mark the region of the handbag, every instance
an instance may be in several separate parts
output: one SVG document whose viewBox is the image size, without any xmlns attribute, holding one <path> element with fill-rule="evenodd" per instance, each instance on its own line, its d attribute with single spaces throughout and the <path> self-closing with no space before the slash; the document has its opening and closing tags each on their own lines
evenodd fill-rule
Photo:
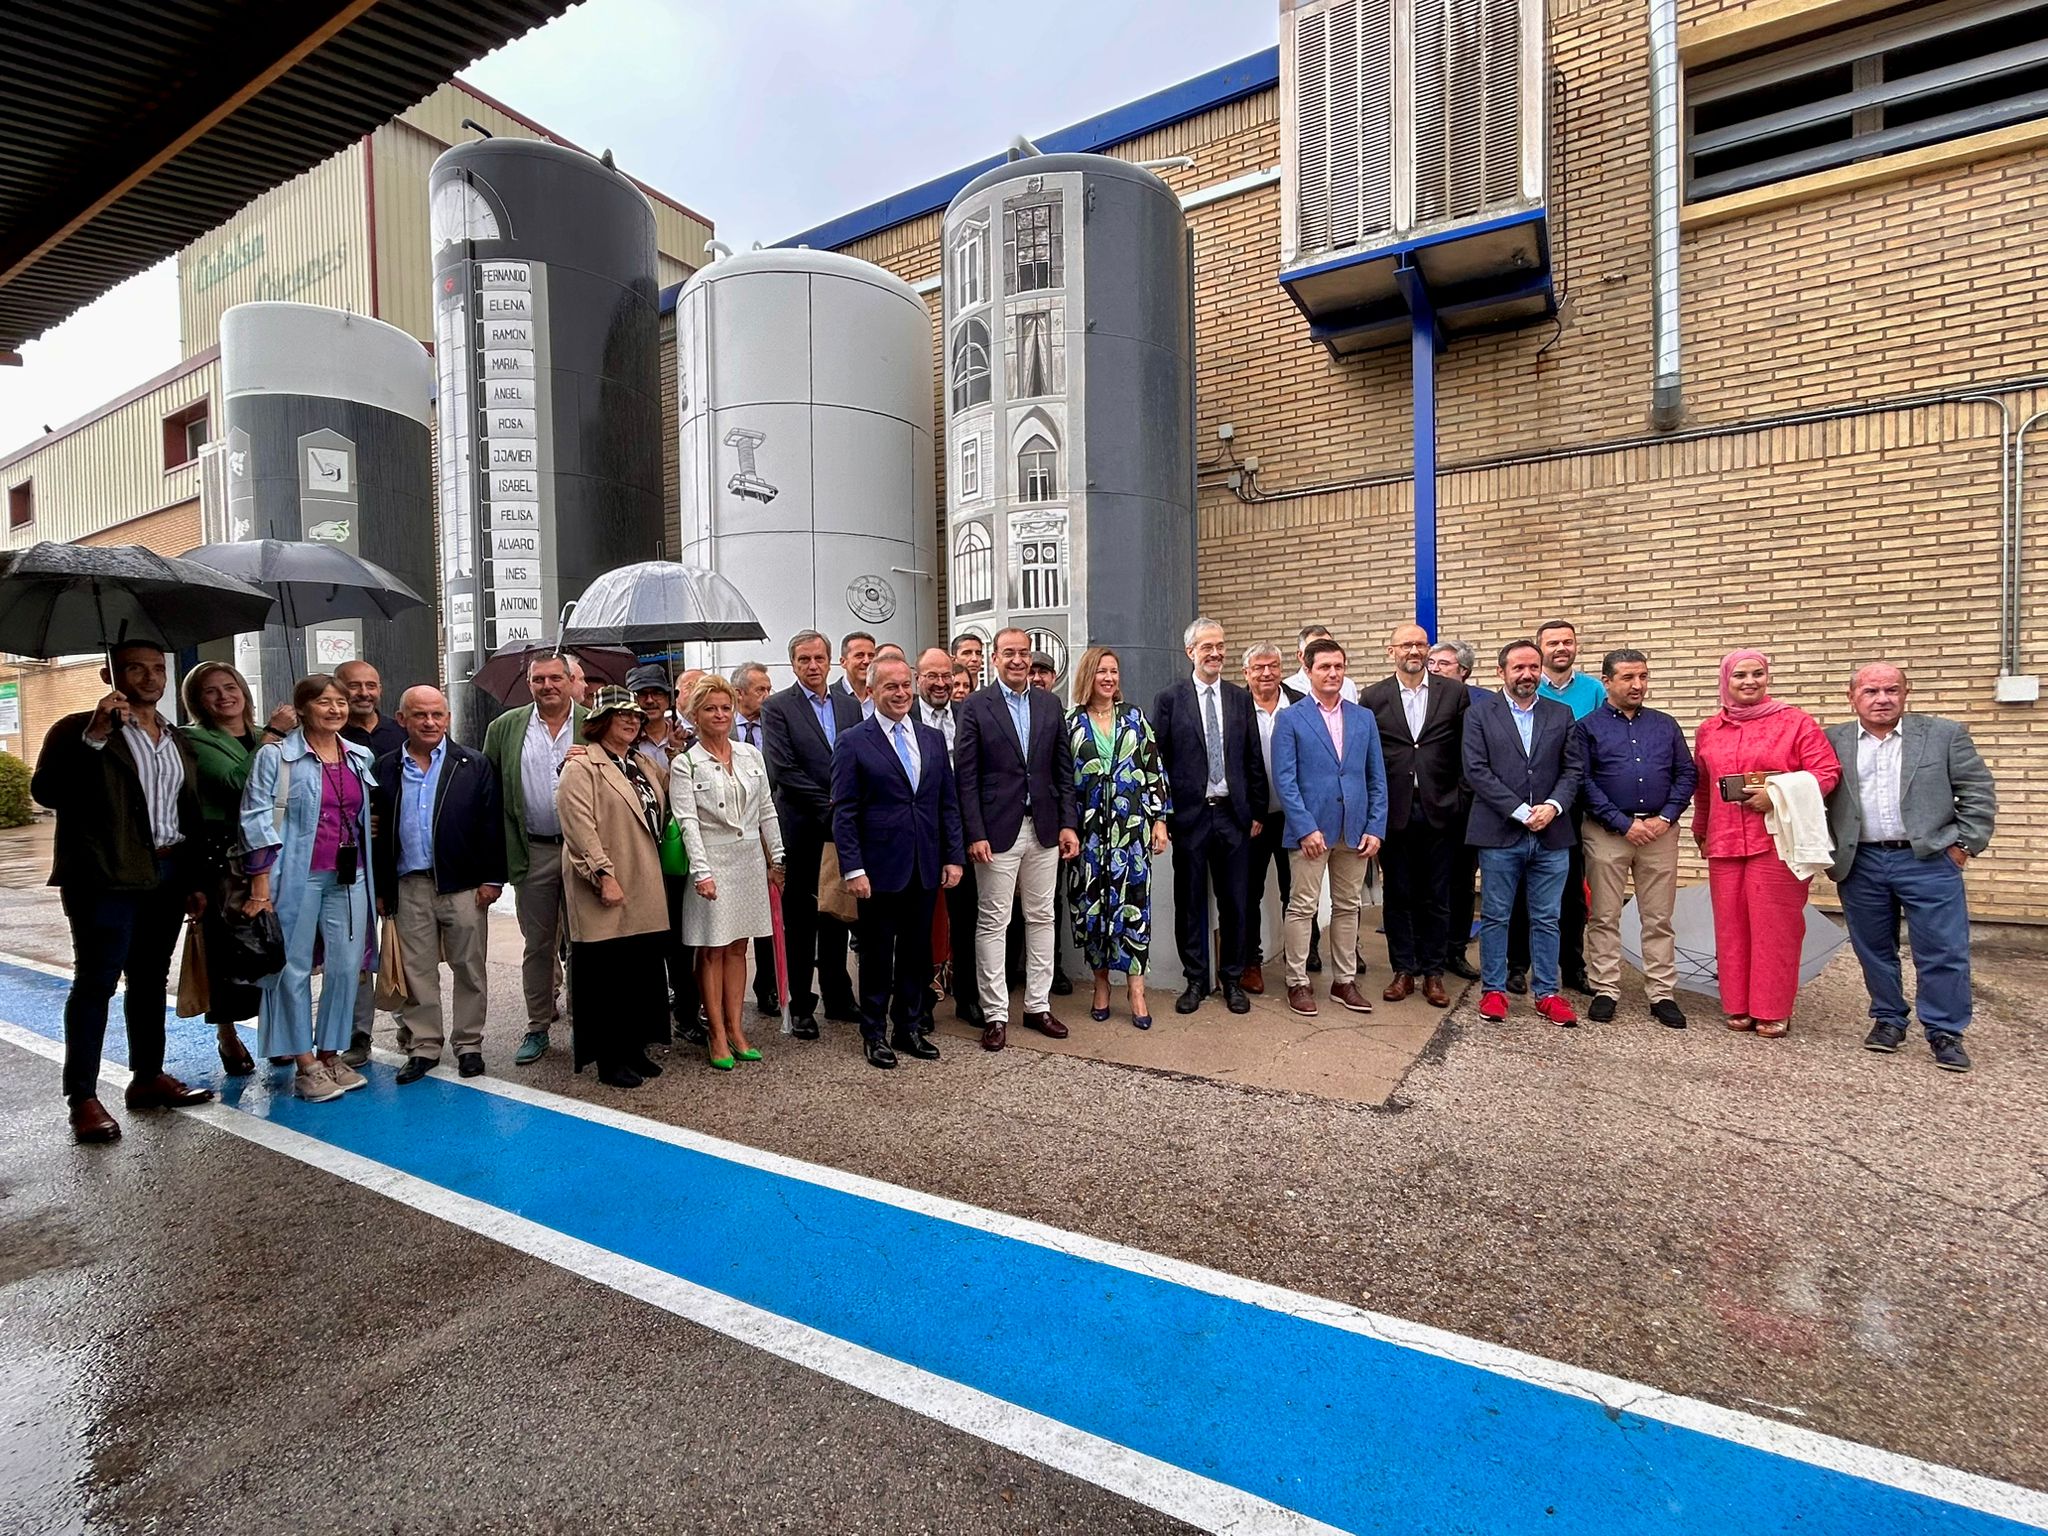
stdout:
<svg viewBox="0 0 2048 1536">
<path fill-rule="evenodd" d="M 817 901 L 819 914 L 852 924 L 858 917 L 858 902 L 848 889 L 841 874 L 838 852 L 834 843 L 828 841 L 822 845 Z"/>
<path fill-rule="evenodd" d="M 228 953 L 212 958 L 218 965 L 224 980 L 255 987 L 280 971 L 285 964 L 286 948 L 282 926 L 273 907 L 265 907 L 252 916 L 235 907 L 226 914 L 224 926 Z"/>
<path fill-rule="evenodd" d="M 667 819 L 660 844 L 660 862 L 664 877 L 687 878 L 691 872 L 687 847 L 680 825 L 672 816 Z"/>
<path fill-rule="evenodd" d="M 178 981 L 177 1012 L 182 1019 L 204 1016 L 210 1008 L 210 987 L 202 929 L 196 919 L 188 919 Z"/>
<path fill-rule="evenodd" d="M 409 983 L 396 919 L 388 916 L 381 921 L 378 964 L 374 985 L 374 1007 L 387 1012 L 398 1012 L 418 1005 L 418 1000 Z"/>
</svg>

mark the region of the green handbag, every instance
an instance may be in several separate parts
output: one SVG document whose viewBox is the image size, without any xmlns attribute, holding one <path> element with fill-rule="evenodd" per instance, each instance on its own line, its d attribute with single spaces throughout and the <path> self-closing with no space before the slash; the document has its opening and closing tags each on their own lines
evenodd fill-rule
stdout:
<svg viewBox="0 0 2048 1536">
<path fill-rule="evenodd" d="M 690 870 L 689 856 L 680 825 L 672 816 L 666 822 L 660 846 L 660 861 L 664 876 L 679 878 L 688 877 Z"/>
</svg>

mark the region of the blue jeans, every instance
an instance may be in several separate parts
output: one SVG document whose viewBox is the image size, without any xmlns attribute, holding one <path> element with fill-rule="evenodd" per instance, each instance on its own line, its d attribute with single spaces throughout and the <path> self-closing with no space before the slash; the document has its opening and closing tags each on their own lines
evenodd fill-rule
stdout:
<svg viewBox="0 0 2048 1536">
<path fill-rule="evenodd" d="M 1515 846 L 1504 848 L 1481 847 L 1478 851 L 1481 886 L 1481 990 L 1504 992 L 1507 978 L 1508 932 L 1518 890 L 1526 885 L 1534 995 L 1539 998 L 1556 994 L 1559 989 L 1559 918 L 1561 898 L 1569 866 L 1569 850 L 1544 848 L 1533 833 L 1524 832 Z"/>
<path fill-rule="evenodd" d="M 1945 851 L 1922 860 L 1909 850 L 1861 846 L 1838 890 L 1853 947 L 1861 965 L 1874 1021 L 1905 1025 L 1908 1014 L 1899 958 L 1899 919 L 1904 916 L 1916 970 L 1918 1019 L 1926 1033 L 1961 1033 L 1968 1025 L 1972 1012 L 1967 899 L 1963 875 Z"/>
</svg>

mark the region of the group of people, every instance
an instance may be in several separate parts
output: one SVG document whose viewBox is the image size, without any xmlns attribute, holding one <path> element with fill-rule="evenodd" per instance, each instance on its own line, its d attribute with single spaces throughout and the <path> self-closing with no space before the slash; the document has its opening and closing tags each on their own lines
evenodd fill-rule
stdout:
<svg viewBox="0 0 2048 1536">
<path fill-rule="evenodd" d="M 1788 1030 L 1811 879 L 1834 879 L 1871 998 L 1870 1050 L 1896 1051 L 1908 1027 L 1897 931 L 1904 917 L 1918 974 L 1917 1014 L 1939 1066 L 1966 1071 L 1970 992 L 1965 866 L 1991 839 L 1996 804 L 1990 773 L 1959 723 L 1907 712 L 1904 672 L 1883 662 L 1857 668 L 1847 691 L 1853 717 L 1827 729 L 1770 694 L 1769 660 L 1743 649 L 1721 663 L 1719 708 L 1692 736 L 1647 703 L 1649 658 L 1632 647 L 1607 652 L 1598 679 L 1579 670 L 1576 627 L 1556 619 L 1496 652 L 1497 689 L 1478 686 L 1472 648 L 1403 624 L 1388 639 L 1388 675 L 1361 688 L 1327 626 L 1302 627 L 1292 677 L 1276 644 L 1251 645 L 1229 681 L 1224 627 L 1199 617 L 1182 636 L 1190 670 L 1143 708 L 1126 698 L 1116 649 L 1089 647 L 1061 705 L 1052 664 L 1017 627 L 910 656 L 859 631 L 839 642 L 807 629 L 787 646 L 794 683 L 778 691 L 760 662 L 719 674 L 639 665 L 622 686 L 593 686 L 574 656 L 538 652 L 525 669 L 529 700 L 494 718 L 479 751 L 451 739 L 449 701 L 432 685 L 408 687 L 390 719 L 377 670 L 361 660 L 304 679 L 266 718 L 235 667 L 204 661 L 184 678 L 182 729 L 158 712 L 170 679 L 162 651 L 133 643 L 110 654 L 107 696 L 50 728 L 31 788 L 58 815 L 54 874 L 75 939 L 63 1087 L 79 1141 L 120 1135 L 97 1089 L 108 1004 L 125 976 L 133 1110 L 196 1104 L 212 1096 L 164 1072 L 163 1002 L 181 923 L 192 918 L 207 952 L 227 953 L 234 924 L 274 913 L 285 959 L 260 985 L 213 978 L 206 1009 L 228 1074 L 255 1070 L 237 1025 L 255 1016 L 258 1054 L 291 1068 L 297 1096 L 325 1103 L 365 1084 L 381 921 L 403 953 L 399 1083 L 422 1079 L 451 1045 L 461 1075 L 483 1073 L 487 914 L 510 884 L 523 946 L 521 1066 L 544 1057 L 566 1011 L 574 1064 L 628 1089 L 661 1072 L 648 1047 L 680 1037 L 722 1071 L 762 1057 L 747 1035 L 748 970 L 757 1015 L 788 1013 L 796 1039 L 818 1039 L 819 1016 L 858 1025 L 872 1066 L 929 1059 L 938 996 L 1001 1051 L 1011 1023 L 1063 1039 L 1049 997 L 1068 989 L 1055 938 L 1062 917 L 1092 976 L 1091 1019 L 1107 1022 L 1120 975 L 1131 1025 L 1152 1027 L 1152 861 L 1171 853 L 1180 1015 L 1216 996 L 1240 1015 L 1266 987 L 1261 915 L 1269 880 L 1278 881 L 1287 1005 L 1314 1016 L 1318 972 L 1337 1007 L 1367 1014 L 1360 913 L 1377 869 L 1390 978 L 1379 999 L 1449 1007 L 1447 973 L 1480 984 L 1479 1015 L 1504 1020 L 1515 992 L 1555 1025 L 1618 1013 L 1622 907 L 1634 887 L 1651 1015 L 1681 1028 L 1672 922 L 1682 816 L 1710 871 L 1722 1008 L 1729 1028 L 1776 1038 Z M 780 891 L 787 976 L 769 941 Z M 443 1026 L 438 967 L 452 977 L 453 1027 Z"/>
</svg>

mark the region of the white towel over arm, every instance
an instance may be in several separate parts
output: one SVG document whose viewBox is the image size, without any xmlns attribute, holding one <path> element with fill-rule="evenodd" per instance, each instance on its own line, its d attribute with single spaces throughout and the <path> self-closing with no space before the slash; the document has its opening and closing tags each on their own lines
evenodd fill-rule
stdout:
<svg viewBox="0 0 2048 1536">
<path fill-rule="evenodd" d="M 1827 824 L 1825 804 L 1817 781 L 1810 772 L 1799 771 L 1770 775 L 1766 785 L 1772 807 L 1766 814 L 1766 828 L 1775 840 L 1778 855 L 1796 877 L 1805 881 L 1827 871 L 1832 864 L 1833 846 Z"/>
</svg>

